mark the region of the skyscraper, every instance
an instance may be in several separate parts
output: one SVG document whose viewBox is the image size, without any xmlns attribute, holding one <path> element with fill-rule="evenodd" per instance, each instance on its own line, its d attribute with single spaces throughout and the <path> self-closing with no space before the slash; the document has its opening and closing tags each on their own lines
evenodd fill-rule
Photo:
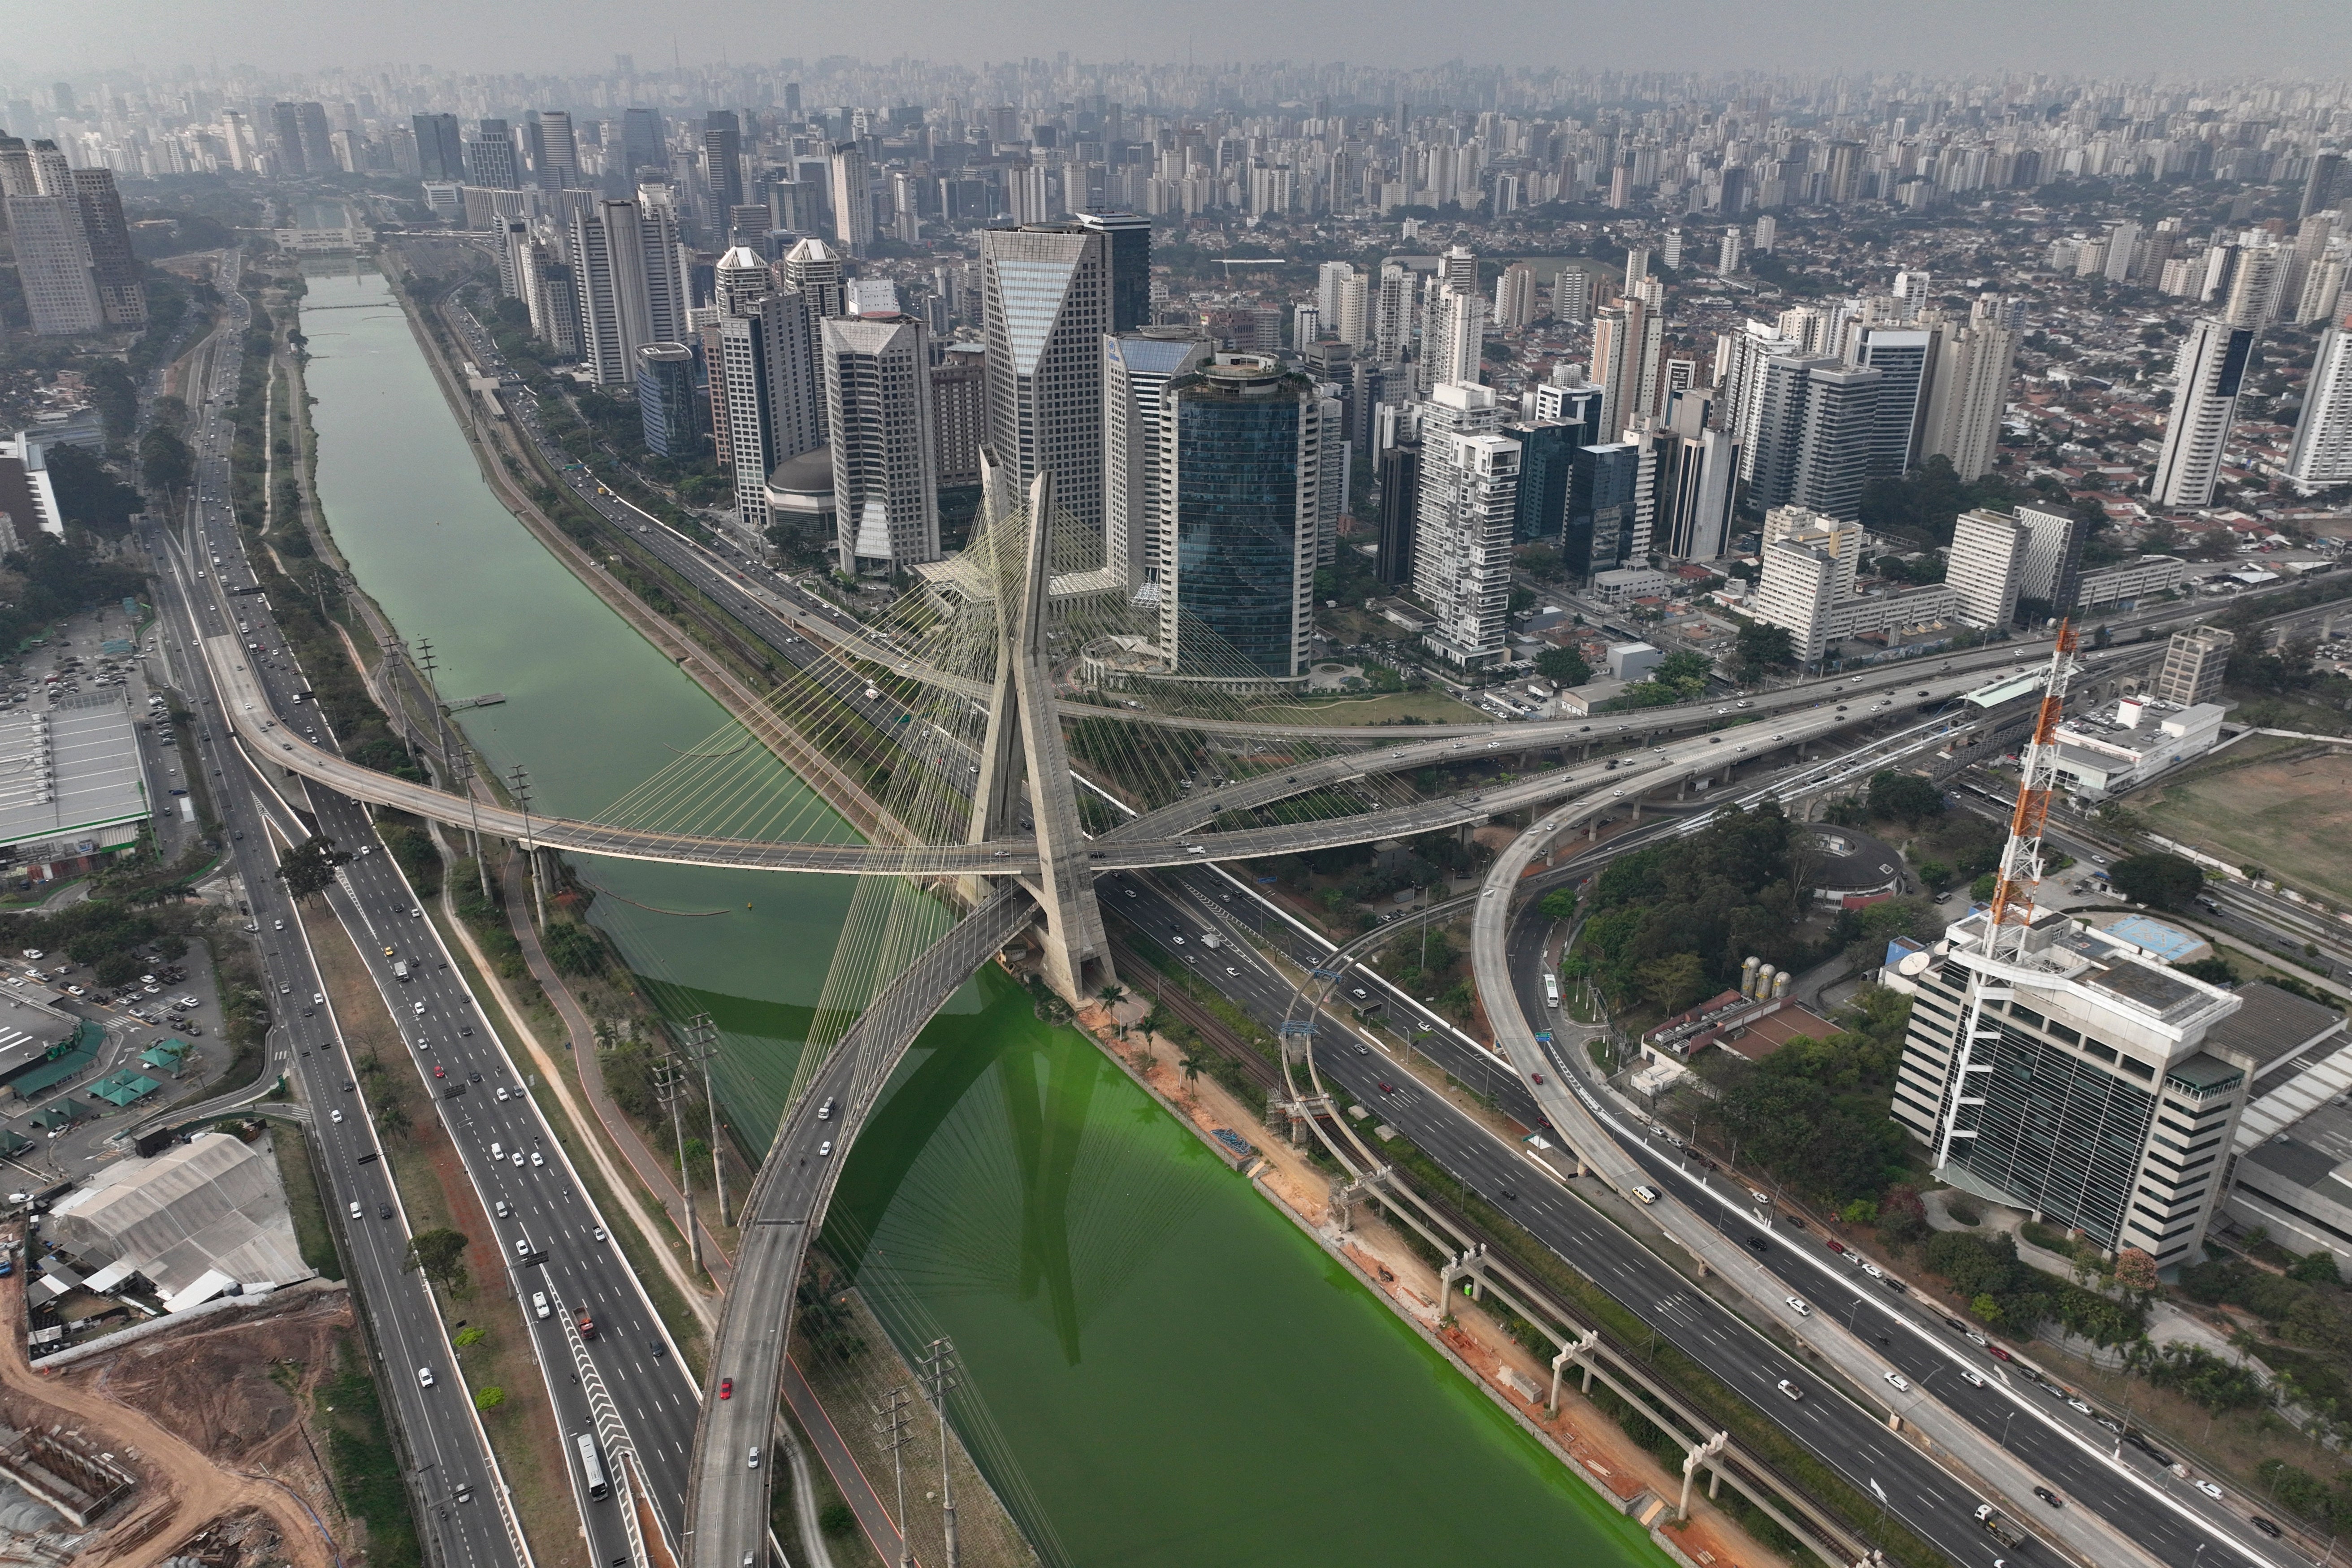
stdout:
<svg viewBox="0 0 2352 1568">
<path fill-rule="evenodd" d="M 1104 527 L 1103 477 L 1102 342 L 1110 322 L 1110 237 L 1101 231 L 1073 225 L 986 230 L 982 234 L 981 279 L 989 388 L 989 445 L 997 467 L 1024 489 L 1040 470 L 1053 473 L 1055 503 L 1070 520 L 1098 538 Z"/>
<path fill-rule="evenodd" d="M 11 195 L 5 198 L 5 211 L 31 328 L 36 335 L 60 336 L 100 331 L 106 322 L 94 277 L 79 201 L 72 194 Z"/>
<path fill-rule="evenodd" d="M 2205 316 L 2195 322 L 2184 339 L 2176 360 L 2174 397 L 2149 493 L 2160 507 L 2200 508 L 2210 504 L 2255 336 L 2254 327 Z"/>
<path fill-rule="evenodd" d="M 835 239 L 850 257 L 863 257 L 872 245 L 875 234 L 873 207 L 866 156 L 862 146 L 854 141 L 834 144 L 830 155 L 831 195 Z"/>
<path fill-rule="evenodd" d="M 1933 368 L 1937 330 L 1885 324 L 1865 324 L 1855 329 L 1854 363 L 1882 373 L 1874 405 L 1874 430 L 1868 471 L 1871 477 L 1899 477 L 1914 466 L 1917 429 L 1926 409 L 1928 373 Z M 1920 280 L 1924 295 L 1925 274 L 1908 273 L 1898 276 Z"/>
<path fill-rule="evenodd" d="M 1221 354 L 1166 384 L 1160 436 L 1160 621 L 1161 650 L 1179 675 L 1289 679 L 1305 675 L 1310 656 L 1313 589 L 1326 426 L 1311 381 L 1261 355 Z"/>
<path fill-rule="evenodd" d="M 1380 453 L 1378 474 L 1381 495 L 1376 564 L 1377 578 L 1383 586 L 1397 587 L 1410 584 L 1413 576 L 1415 536 L 1419 495 L 1420 448 L 1417 443 L 1398 443 Z"/>
<path fill-rule="evenodd" d="M 2017 336 L 1994 320 L 1985 302 L 1980 300 L 1967 326 L 1941 328 L 1918 449 L 1919 459 L 1939 454 L 1948 458 L 1961 480 L 1976 480 L 1992 467 L 2011 374 Z"/>
<path fill-rule="evenodd" d="M 2065 616 L 2074 609 L 2079 598 L 2083 551 L 2091 529 L 2086 518 L 2021 503 L 2014 513 L 2026 535 L 2019 569 L 2018 598 L 2039 601 L 2051 616 Z"/>
<path fill-rule="evenodd" d="M 1568 510 L 1561 553 L 1571 574 L 1586 578 L 1629 564 L 1641 516 L 1642 447 L 1634 442 L 1598 442 L 1576 448 L 1571 454 Z"/>
<path fill-rule="evenodd" d="M 1211 357 L 1210 346 L 1192 329 L 1171 327 L 1106 335 L 1103 340 L 1104 504 L 1107 565 L 1123 567 L 1131 590 L 1157 575 L 1159 566 L 1158 490 L 1161 456 L 1159 438 L 1162 393 L 1171 382 L 1195 370 Z"/>
<path fill-rule="evenodd" d="M 636 353 L 635 387 L 645 443 L 651 451 L 667 458 L 684 459 L 700 455 L 706 424 L 700 416 L 695 386 L 695 355 L 684 342 L 655 342 L 640 345 Z"/>
<path fill-rule="evenodd" d="M 479 121 L 476 138 L 465 143 L 465 160 L 469 184 L 491 189 L 520 189 L 520 181 L 514 143 L 509 123 L 500 118 Z"/>
<path fill-rule="evenodd" d="M 660 195 L 648 186 L 642 201 L 605 201 L 574 213 L 572 247 L 581 308 L 581 353 L 593 377 L 603 385 L 625 385 L 635 379 L 638 349 L 648 343 L 682 342 L 688 334 L 686 281 L 680 269 L 675 216 Z"/>
<path fill-rule="evenodd" d="M 425 181 L 462 181 L 467 177 L 458 117 L 449 113 L 418 113 L 411 116 L 422 177 Z"/>
<path fill-rule="evenodd" d="M 739 528 L 748 539 L 762 542 L 772 520 L 766 500 L 766 479 L 777 467 L 824 444 L 824 416 L 816 319 L 801 292 L 786 288 L 740 304 L 740 314 L 722 316 L 717 324 L 720 356 L 713 395 L 724 396 Z"/>
<path fill-rule="evenodd" d="M 141 266 L 133 253 L 113 171 L 104 166 L 72 170 L 71 185 L 90 258 L 92 276 L 105 324 L 110 327 L 142 327 L 147 322 L 146 305 Z"/>
<path fill-rule="evenodd" d="M 738 116 L 731 110 L 713 110 L 706 113 L 701 141 L 703 174 L 709 195 L 714 228 L 724 228 L 728 210 L 744 204 L 740 127 Z"/>
<path fill-rule="evenodd" d="M 1108 246 L 1111 331 L 1118 333 L 1133 332 L 1151 324 L 1150 279 L 1151 225 L 1150 218 L 1128 211 L 1075 212 L 1072 219 L 1081 227 L 1106 235 Z M 1331 326 L 1331 317 L 1322 318 L 1326 330 Z"/>
<path fill-rule="evenodd" d="M 812 237 L 800 240 L 788 251 L 781 263 L 787 286 L 803 295 L 812 318 L 821 319 L 846 314 L 846 293 L 843 258 L 822 240 Z"/>
<path fill-rule="evenodd" d="M 332 150 L 331 132 L 323 105 L 316 101 L 304 101 L 297 105 L 296 116 L 303 162 L 308 172 L 314 174 L 333 172 L 338 166 Z"/>
<path fill-rule="evenodd" d="M 1736 438 L 1708 424 L 1713 401 L 1696 392 L 1676 394 L 1671 400 L 1660 431 L 1653 438 L 1657 462 L 1654 542 L 1664 555 L 1683 561 L 1710 561 L 1725 553 L 1738 463 Z"/>
<path fill-rule="evenodd" d="M 271 123 L 277 163 L 276 172 L 282 177 L 300 177 L 309 172 L 303 150 L 299 110 L 294 102 L 281 100 L 271 105 Z"/>
<path fill-rule="evenodd" d="M 550 190 L 580 188 L 582 181 L 576 135 L 570 112 L 562 110 L 541 111 L 539 121 L 543 164 L 538 171 L 540 185 Z"/>
<path fill-rule="evenodd" d="M 1511 262 L 1496 277 L 1494 318 L 1498 329 L 1507 332 L 1523 330 L 1533 320 L 1535 312 L 1535 288 L 1533 271 L 1523 262 Z"/>
<path fill-rule="evenodd" d="M 1798 353 L 1772 353 L 1758 362 L 1744 416 L 1752 444 L 1747 462 L 1753 504 L 1765 511 L 1797 501 L 1802 475 L 1807 417 L 1813 390 L 1812 373 L 1843 370 L 1842 360 Z"/>
<path fill-rule="evenodd" d="M 1438 288 L 1432 336 L 1424 345 L 1425 378 L 1433 387 L 1448 383 L 1475 383 L 1480 379 L 1482 345 L 1486 315 L 1486 300 L 1474 289 L 1448 280 Z"/>
<path fill-rule="evenodd" d="M 820 324 L 827 430 L 831 445 L 841 570 L 854 573 L 900 570 L 940 558 L 935 442 L 928 349 L 922 324 L 912 317 L 880 315 L 829 319 Z"/>
<path fill-rule="evenodd" d="M 642 172 L 649 169 L 667 172 L 668 161 L 666 147 L 666 132 L 659 111 L 646 108 L 629 108 L 624 111 L 618 163 L 607 169 L 607 180 L 623 191 L 633 190 Z"/>
<path fill-rule="evenodd" d="M 1648 314 L 1641 300 L 1629 298 L 1596 311 L 1593 327 L 1591 380 L 1603 390 L 1601 416 L 1603 434 L 1611 438 L 1627 427 L 1635 413 L 1645 412 L 1642 396 L 1643 351 Z"/>
<path fill-rule="evenodd" d="M 2352 312 L 2333 321 L 2322 333 L 2287 458 L 2286 477 L 2300 487 L 2315 488 L 2352 481 Z"/>
<path fill-rule="evenodd" d="M 1437 656 L 1465 669 L 1491 666 L 1507 658 L 1506 629 L 1520 458 L 1520 444 L 1497 433 L 1498 417 L 1493 389 L 1473 384 L 1447 384 L 1437 386 L 1423 406 L 1421 469 L 1414 532 L 1413 591 L 1436 619 L 1425 638 Z"/>
<path fill-rule="evenodd" d="M 1884 376 L 1874 369 L 1816 366 L 1808 372 L 1809 388 L 1795 497 L 1796 503 L 1822 515 L 1848 521 L 1859 518 L 1861 493 L 1869 477 L 1879 437 L 1877 405 Z"/>
<path fill-rule="evenodd" d="M 1405 267 L 1394 262 L 1384 262 L 1381 271 L 1372 327 L 1374 356 L 1381 364 L 1402 364 L 1411 347 L 1412 332 L 1412 275 Z"/>
</svg>

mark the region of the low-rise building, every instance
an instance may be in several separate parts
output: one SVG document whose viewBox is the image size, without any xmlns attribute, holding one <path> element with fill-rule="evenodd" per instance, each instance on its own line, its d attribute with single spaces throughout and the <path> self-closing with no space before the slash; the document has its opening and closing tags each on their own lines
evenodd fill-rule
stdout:
<svg viewBox="0 0 2352 1568">
<path fill-rule="evenodd" d="M 41 881 L 84 868 L 100 855 L 135 842 L 152 805 L 134 725 L 123 698 L 112 692 L 96 692 L 61 699 L 47 712 L 18 711 L 0 719 L 0 847 L 6 858 L 25 863 L 23 874 Z"/>
<path fill-rule="evenodd" d="M 2184 708 L 2147 697 L 2130 697 L 2091 714 L 2063 721 L 2055 732 L 2058 752 L 2055 779 L 2060 787 L 2093 802 L 2123 793 L 2211 750 L 2220 738 L 2223 709 L 2209 702 Z"/>
<path fill-rule="evenodd" d="M 2135 559 L 2083 573 L 2075 608 L 2077 613 L 2112 605 L 2125 605 L 2180 588 L 2186 581 L 2187 565 L 2180 558 L 2166 555 L 2144 555 Z"/>
<path fill-rule="evenodd" d="M 1602 605 L 1614 607 L 1643 598 L 1667 595 L 1677 586 L 1677 580 L 1664 573 L 1646 566 L 1622 568 L 1599 573 L 1592 577 L 1591 585 L 1592 596 Z"/>
</svg>

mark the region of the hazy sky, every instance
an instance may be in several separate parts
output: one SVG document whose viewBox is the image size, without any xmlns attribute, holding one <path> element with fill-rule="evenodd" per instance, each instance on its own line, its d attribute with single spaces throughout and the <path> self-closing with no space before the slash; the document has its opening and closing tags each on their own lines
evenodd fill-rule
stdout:
<svg viewBox="0 0 2352 1568">
<path fill-rule="evenodd" d="M 614 51 L 632 51 L 643 68 L 679 55 L 688 62 L 828 56 L 1000 60 L 1066 49 L 1084 58 L 1317 59 L 1403 67 L 1449 59 L 1646 68 L 2035 70 L 2107 74 L 2335 76 L 2352 72 L 2352 0 L 1492 0 L 1472 5 L 1408 0 L 863 0 L 840 5 L 751 4 L 738 0 L 121 0 L 104 7 L 16 0 L 0 55 L 0 81 L 38 82 L 119 67 L 189 60 L 292 70 L 394 60 L 490 70 L 604 69 Z"/>
</svg>

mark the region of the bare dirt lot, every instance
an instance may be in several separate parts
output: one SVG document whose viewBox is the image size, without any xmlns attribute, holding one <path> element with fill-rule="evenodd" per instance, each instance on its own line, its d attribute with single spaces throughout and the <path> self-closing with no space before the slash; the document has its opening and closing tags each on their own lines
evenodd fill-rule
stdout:
<svg viewBox="0 0 2352 1568">
<path fill-rule="evenodd" d="M 2131 807 L 2152 830 L 2234 865 L 2258 864 L 2284 884 L 2352 905 L 2352 752 L 2258 736 L 2132 801 Z"/>
<path fill-rule="evenodd" d="M 0 1420 L 21 1428 L 55 1426 L 84 1435 L 134 1469 L 140 1483 L 129 1499 L 100 1521 L 104 1533 L 86 1559 L 93 1563 L 141 1565 L 161 1562 L 186 1540 L 237 1514 L 261 1517 L 227 1532 L 257 1545 L 272 1533 L 274 1555 L 307 1568 L 324 1568 L 332 1561 L 328 1522 L 341 1517 L 299 1427 L 310 1382 L 327 1363 L 332 1339 L 351 1327 L 348 1298 L 337 1291 L 287 1296 L 278 1303 L 124 1347 L 47 1376 L 28 1366 L 15 1331 L 0 1337 Z M 21 1322 L 21 1272 L 0 1289 L 0 1316 Z M 225 1536 L 212 1543 L 215 1556 L 226 1552 Z"/>
</svg>

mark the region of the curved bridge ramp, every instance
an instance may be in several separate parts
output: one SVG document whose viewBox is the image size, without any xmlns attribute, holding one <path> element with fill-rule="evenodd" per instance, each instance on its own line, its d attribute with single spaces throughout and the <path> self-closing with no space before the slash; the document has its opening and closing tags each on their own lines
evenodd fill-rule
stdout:
<svg viewBox="0 0 2352 1568">
<path fill-rule="evenodd" d="M 848 1149 L 916 1036 L 981 964 L 1038 918 L 1034 900 L 1015 884 L 993 893 L 892 980 L 833 1049 L 783 1121 L 746 1199 L 732 1288 L 724 1301 L 691 1465 L 686 1530 L 688 1568 L 740 1568 L 765 1561 L 772 1458 L 769 1450 L 798 1284 L 808 1247 L 822 1221 Z M 730 1398 L 716 1397 L 720 1378 L 733 1380 Z M 754 1446 L 761 1451 L 758 1468 L 749 1459 Z"/>
</svg>

